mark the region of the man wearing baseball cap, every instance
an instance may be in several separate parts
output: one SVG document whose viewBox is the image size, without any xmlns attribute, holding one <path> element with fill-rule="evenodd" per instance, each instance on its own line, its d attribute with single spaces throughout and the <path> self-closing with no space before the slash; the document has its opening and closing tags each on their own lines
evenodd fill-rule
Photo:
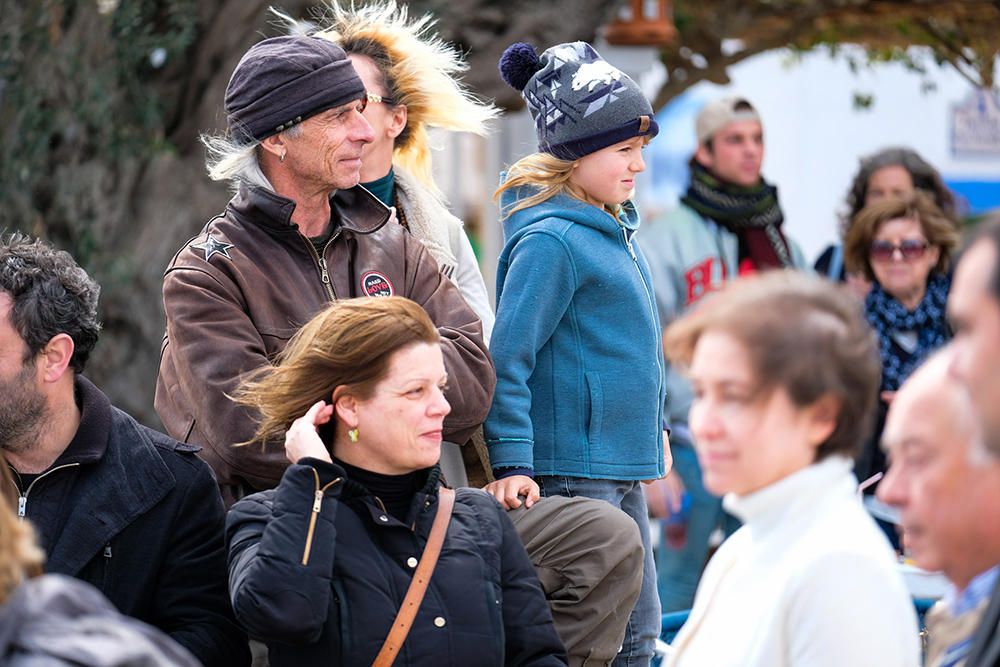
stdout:
<svg viewBox="0 0 1000 667">
<path fill-rule="evenodd" d="M 743 97 L 726 97 L 707 102 L 695 118 L 697 147 L 690 161 L 690 184 L 678 207 L 653 221 L 643 241 L 653 276 L 661 324 L 664 328 L 707 295 L 739 276 L 769 269 L 807 266 L 799 248 L 782 233 L 783 214 L 778 202 L 777 189 L 761 178 L 764 138 L 760 116 L 752 104 Z M 659 552 L 658 577 L 663 612 L 690 609 L 707 553 L 710 536 L 718 526 L 731 533 L 736 521 L 723 512 L 720 499 L 705 492 L 687 424 L 692 395 L 690 385 L 676 369 L 668 367 L 666 414 L 670 425 L 675 474 L 657 483 L 669 498 L 679 499 L 685 490 L 691 501 L 686 540 L 664 540 Z M 654 515 L 662 503 L 650 502 Z"/>
<path fill-rule="evenodd" d="M 247 493 L 276 486 L 287 464 L 282 443 L 240 447 L 253 436 L 257 417 L 229 399 L 242 376 L 272 361 L 299 327 L 331 301 L 357 297 L 404 296 L 422 305 L 439 329 L 450 388 L 445 392 L 452 409 L 444 424 L 444 439 L 462 444 L 483 421 L 490 405 L 496 375 L 482 338 L 482 324 L 453 283 L 443 276 L 422 243 L 390 220 L 390 210 L 359 184 L 362 150 L 375 136 L 363 113 L 368 99 L 365 87 L 343 50 L 328 40 L 302 35 L 265 39 L 249 49 L 235 69 L 224 96 L 228 130 L 224 136 L 202 136 L 208 151 L 208 171 L 211 178 L 230 182 L 236 193 L 225 208 L 179 251 L 167 269 L 163 287 L 166 327 L 154 405 L 167 431 L 179 440 L 203 446 L 202 455 L 214 470 L 228 506 Z"/>
</svg>

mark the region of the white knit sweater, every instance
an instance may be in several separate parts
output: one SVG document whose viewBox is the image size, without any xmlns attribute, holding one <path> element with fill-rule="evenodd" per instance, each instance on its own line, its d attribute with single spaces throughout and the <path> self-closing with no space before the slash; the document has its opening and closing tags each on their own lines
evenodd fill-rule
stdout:
<svg viewBox="0 0 1000 667">
<path fill-rule="evenodd" d="M 888 542 L 860 504 L 849 460 L 832 456 L 743 498 L 730 494 L 724 500 L 725 507 L 745 524 L 724 543 L 709 563 L 699 585 L 691 615 L 674 642 L 670 667 L 916 667 L 921 659 L 915 611 Z"/>
</svg>

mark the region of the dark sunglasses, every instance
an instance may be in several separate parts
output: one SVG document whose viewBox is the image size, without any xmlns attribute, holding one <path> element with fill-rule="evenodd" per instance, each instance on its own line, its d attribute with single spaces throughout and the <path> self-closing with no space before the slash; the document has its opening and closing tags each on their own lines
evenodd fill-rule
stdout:
<svg viewBox="0 0 1000 667">
<path fill-rule="evenodd" d="M 904 261 L 915 260 L 921 258 L 929 245 L 927 241 L 914 239 L 907 239 L 897 244 L 883 240 L 876 240 L 871 243 L 870 248 L 870 256 L 872 260 L 883 262 L 890 261 L 898 249 Z"/>
</svg>

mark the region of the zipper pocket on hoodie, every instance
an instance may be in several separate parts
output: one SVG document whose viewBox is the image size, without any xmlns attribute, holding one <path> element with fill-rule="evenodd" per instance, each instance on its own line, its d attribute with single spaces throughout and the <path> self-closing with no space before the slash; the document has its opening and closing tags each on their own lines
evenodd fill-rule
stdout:
<svg viewBox="0 0 1000 667">
<path fill-rule="evenodd" d="M 312 469 L 315 481 L 315 487 L 314 497 L 303 555 L 301 562 L 303 566 L 308 565 L 309 558 L 311 551 L 316 522 L 321 510 L 323 497 L 326 490 L 343 480 L 339 477 L 324 486 L 320 487 L 320 481 L 318 472 L 314 469 Z"/>
</svg>

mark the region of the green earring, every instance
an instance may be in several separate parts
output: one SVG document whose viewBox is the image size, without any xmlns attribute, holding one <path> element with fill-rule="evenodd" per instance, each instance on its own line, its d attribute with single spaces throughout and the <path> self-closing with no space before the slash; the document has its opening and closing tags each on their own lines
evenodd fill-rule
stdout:
<svg viewBox="0 0 1000 667">
<path fill-rule="evenodd" d="M 351 442 L 355 443 L 359 441 L 358 440 L 359 432 L 357 428 L 353 428 L 348 431 L 348 436 Z"/>
</svg>

